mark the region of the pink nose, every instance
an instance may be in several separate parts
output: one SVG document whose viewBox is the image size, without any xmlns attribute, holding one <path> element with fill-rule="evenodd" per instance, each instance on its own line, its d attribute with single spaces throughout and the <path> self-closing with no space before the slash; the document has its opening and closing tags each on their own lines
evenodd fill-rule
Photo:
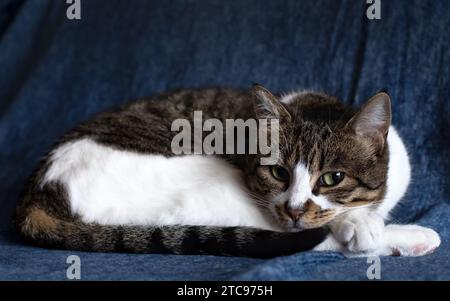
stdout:
<svg viewBox="0 0 450 301">
<path fill-rule="evenodd" d="M 286 201 L 285 206 L 286 213 L 291 217 L 292 220 L 297 221 L 298 221 L 300 217 L 304 214 L 305 211 L 299 208 L 292 208 Z"/>
</svg>

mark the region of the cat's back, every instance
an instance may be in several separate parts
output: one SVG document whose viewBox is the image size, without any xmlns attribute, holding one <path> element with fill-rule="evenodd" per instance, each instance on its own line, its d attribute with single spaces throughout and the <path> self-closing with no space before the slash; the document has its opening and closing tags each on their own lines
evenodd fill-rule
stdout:
<svg viewBox="0 0 450 301">
<path fill-rule="evenodd" d="M 170 119 L 174 119 L 183 117 L 187 118 L 192 117 L 193 112 L 197 111 L 201 111 L 204 118 L 216 118 L 220 119 L 235 118 L 249 118 L 254 115 L 252 96 L 249 91 L 226 87 L 211 87 L 207 88 L 187 89 L 175 90 L 139 100 L 130 104 L 125 110 L 137 114 L 141 114 L 156 113 Z"/>
<path fill-rule="evenodd" d="M 212 156 L 183 155 L 177 157 L 172 150 L 172 139 L 178 132 L 172 130 L 172 122 L 178 119 L 185 119 L 192 123 L 193 111 L 202 111 L 203 119 L 210 118 L 247 118 L 251 115 L 253 104 L 250 93 L 228 88 L 210 88 L 206 89 L 183 90 L 161 94 L 133 102 L 120 108 L 99 114 L 68 132 L 46 157 L 30 181 L 25 196 L 18 208 L 19 216 L 24 215 L 28 207 L 61 208 L 85 222 L 107 225 L 154 225 L 163 224 L 167 225 L 183 223 L 193 225 L 238 225 L 265 228 L 270 227 L 249 196 L 242 182 L 241 172 L 223 160 Z M 59 189 L 61 193 L 54 192 Z"/>
</svg>

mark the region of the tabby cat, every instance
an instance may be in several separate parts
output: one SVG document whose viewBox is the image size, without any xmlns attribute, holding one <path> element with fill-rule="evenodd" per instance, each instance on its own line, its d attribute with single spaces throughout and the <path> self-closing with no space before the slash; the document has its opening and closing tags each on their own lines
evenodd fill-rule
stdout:
<svg viewBox="0 0 450 301">
<path fill-rule="evenodd" d="M 312 92 L 299 92 L 277 97 L 261 86 L 255 84 L 250 91 L 219 88 L 184 90 L 162 94 L 135 102 L 113 111 L 102 113 L 66 134 L 42 161 L 29 181 L 16 211 L 15 222 L 20 233 L 28 241 L 38 246 L 75 250 L 107 252 L 197 254 L 261 257 L 273 257 L 311 249 L 339 251 L 349 256 L 388 255 L 420 256 L 431 252 L 441 244 L 438 234 L 430 229 L 415 225 L 385 225 L 388 214 L 405 193 L 410 179 L 410 167 L 407 153 L 401 139 L 391 124 L 390 97 L 385 93 L 378 93 L 357 110 L 328 95 Z M 261 154 L 174 155 L 171 145 L 177 132 L 172 130 L 172 121 L 181 118 L 193 122 L 194 111 L 201 111 L 203 118 L 214 118 L 224 122 L 228 119 L 269 119 L 278 121 L 279 139 L 279 155 L 275 165 L 261 165 Z"/>
</svg>

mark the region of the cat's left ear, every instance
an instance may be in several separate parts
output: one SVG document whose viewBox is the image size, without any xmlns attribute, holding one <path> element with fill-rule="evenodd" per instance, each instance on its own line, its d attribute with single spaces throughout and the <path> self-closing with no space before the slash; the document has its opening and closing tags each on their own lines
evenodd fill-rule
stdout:
<svg viewBox="0 0 450 301">
<path fill-rule="evenodd" d="M 287 121 L 291 120 L 291 115 L 280 101 L 272 93 L 262 86 L 257 84 L 254 84 L 251 90 L 252 93 L 255 97 L 255 101 L 254 105 L 256 114 L 259 119 L 273 118 Z"/>
<path fill-rule="evenodd" d="M 356 134 L 373 139 L 374 142 L 381 143 L 381 147 L 383 146 L 391 124 L 391 105 L 390 96 L 384 92 L 380 92 L 370 98 L 354 116 L 349 121 L 346 126 L 352 129 Z"/>
</svg>

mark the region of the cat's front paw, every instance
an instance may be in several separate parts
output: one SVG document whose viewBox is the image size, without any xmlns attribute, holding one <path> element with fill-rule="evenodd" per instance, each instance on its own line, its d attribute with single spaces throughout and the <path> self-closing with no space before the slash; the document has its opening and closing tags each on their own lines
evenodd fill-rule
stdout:
<svg viewBox="0 0 450 301">
<path fill-rule="evenodd" d="M 416 225 L 387 225 L 385 230 L 387 249 L 391 251 L 391 255 L 402 256 L 423 256 L 432 253 L 440 245 L 441 241 L 439 235 L 432 229 Z"/>
<path fill-rule="evenodd" d="M 354 253 L 369 253 L 372 251 L 379 249 L 383 242 L 384 222 L 381 216 L 380 216 L 375 213 L 364 211 L 358 211 L 347 214 L 330 225 L 334 238 L 344 247 L 347 252 Z"/>
</svg>

